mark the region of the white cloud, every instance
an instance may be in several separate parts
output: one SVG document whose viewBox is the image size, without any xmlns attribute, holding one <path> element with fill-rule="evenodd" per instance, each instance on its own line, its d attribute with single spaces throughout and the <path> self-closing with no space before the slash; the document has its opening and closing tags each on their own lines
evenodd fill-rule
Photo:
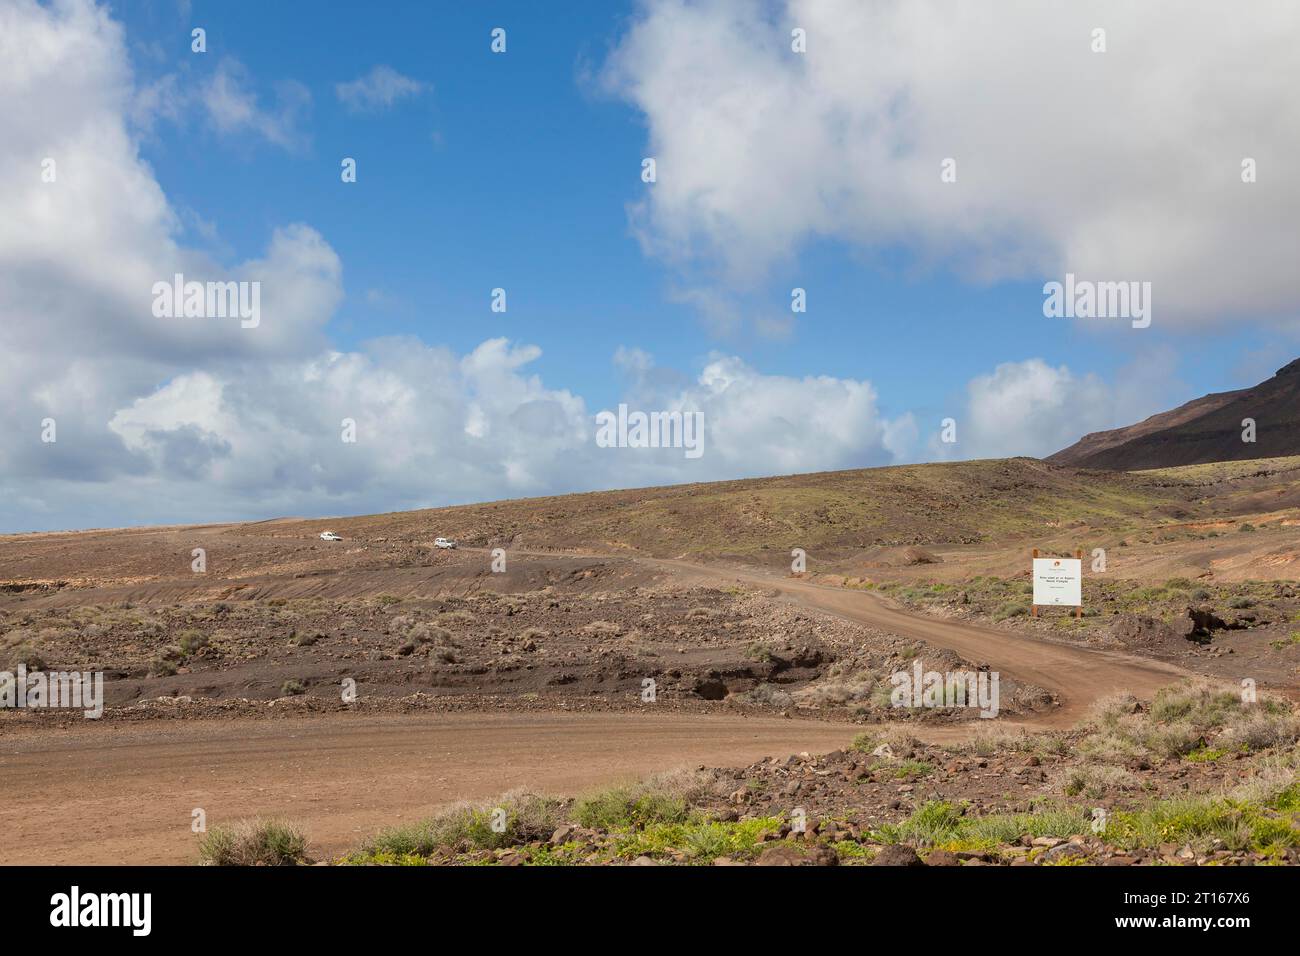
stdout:
<svg viewBox="0 0 1300 956">
<path fill-rule="evenodd" d="M 967 385 L 961 409 L 951 416 L 957 423 L 957 443 L 943 443 L 937 422 L 927 444 L 928 457 L 943 459 L 993 458 L 1025 455 L 1043 457 L 1067 447 L 1088 433 L 1132 424 L 1172 405 L 1187 389 L 1174 379 L 1175 356 L 1167 350 L 1144 351 L 1134 362 L 1120 369 L 1112 383 L 1092 374 L 1077 374 L 1064 365 L 1054 367 L 1039 358 L 999 364 L 992 372 L 976 376 Z"/>
<path fill-rule="evenodd" d="M 380 65 L 353 81 L 337 84 L 335 88 L 339 100 L 352 112 L 377 112 L 389 109 L 399 100 L 418 95 L 428 89 L 425 84 L 403 75 L 387 65 Z"/>
<path fill-rule="evenodd" d="M 116 410 L 191 367 L 313 353 L 324 347 L 323 328 L 341 295 L 341 267 L 331 248 L 309 227 L 293 224 L 275 231 L 262 258 L 228 266 L 177 242 L 181 221 L 141 157 L 127 122 L 139 102 L 128 65 L 121 28 L 102 9 L 84 1 L 45 6 L 20 0 L 0 7 L 0 129 L 0 209 L 0 407 L 0 478 L 8 501 L 32 500 L 31 480 L 49 483 L 47 510 L 57 511 L 60 482 L 95 483 L 144 474 L 148 465 L 105 426 Z M 152 313 L 152 287 L 178 273 L 197 280 L 259 280 L 263 287 L 263 320 L 255 335 L 218 320 L 156 319 Z M 41 444 L 39 424 L 47 416 L 57 421 L 58 442 Z M 101 486 L 103 510 L 112 510 L 115 487 Z M 8 521 L 25 520 L 22 505 L 3 515 Z M 43 181 L 46 159 L 53 161 L 54 182 Z"/>
<path fill-rule="evenodd" d="M 705 453 L 687 470 L 680 465 L 681 451 L 599 450 L 607 457 L 628 459 L 620 468 L 635 467 L 645 482 L 684 480 L 718 480 L 737 477 L 808 472 L 890 464 L 910 454 L 911 416 L 888 420 L 880 414 L 877 392 L 869 382 L 825 376 L 794 377 L 762 374 L 735 356 L 714 355 L 692 382 L 675 373 L 655 368 L 652 359 L 640 350 L 623 350 L 615 357 L 631 379 L 626 397 L 630 408 L 646 411 L 698 411 L 704 413 Z"/>
<path fill-rule="evenodd" d="M 331 346 L 324 329 L 343 296 L 342 263 L 325 238 L 305 223 L 272 229 L 262 256 L 230 265 L 181 243 L 182 223 L 139 153 L 127 121 L 141 101 L 127 68 L 121 29 L 86 1 L 46 7 L 21 0 L 0 8 L 0 129 L 0 291 L 0 503 L 0 529 L 214 520 L 282 514 L 362 512 L 489 498 L 883 463 L 893 460 L 907 421 L 883 421 L 870 383 L 825 377 L 794 378 L 762 374 L 735 357 L 714 356 L 695 379 L 659 367 L 648 353 L 622 349 L 613 362 L 627 377 L 627 400 L 650 410 L 701 410 L 706 416 L 705 454 L 690 461 L 678 450 L 608 449 L 595 446 L 593 413 L 582 397 L 544 383 L 531 368 L 542 352 L 536 346 L 492 338 L 463 355 L 413 339 L 378 339 L 346 353 Z M 179 271 L 188 279 L 260 281 L 263 319 L 255 330 L 214 319 L 156 319 L 151 311 L 152 286 Z M 219 86 L 219 110 L 233 131 L 262 123 L 234 85 Z M 41 160 L 57 157 L 57 182 L 41 183 Z M 57 420 L 58 442 L 41 443 L 41 419 Z M 340 440 L 345 417 L 356 421 L 357 443 Z"/>
<path fill-rule="evenodd" d="M 272 110 L 263 107 L 249 85 L 248 71 L 236 60 L 227 58 L 220 61 L 216 70 L 200 90 L 200 99 L 215 128 L 223 135 L 253 134 L 287 150 L 297 150 L 306 145 L 307 136 L 301 129 L 302 120 L 311 103 L 311 93 L 302 83 L 290 80 L 279 82 L 276 89 L 276 107 Z"/>
<path fill-rule="evenodd" d="M 49 7 L 19 0 L 0 7 L 0 206 L 0 408 L 0 528 L 66 527 L 387 510 L 489 498 L 879 465 L 912 459 L 920 434 L 912 415 L 885 416 L 872 383 L 843 377 L 768 375 L 732 355 L 712 355 L 695 376 L 659 366 L 639 348 L 620 349 L 612 363 L 625 377 L 623 400 L 644 411 L 700 411 L 705 417 L 704 455 L 692 461 L 678 449 L 597 448 L 593 408 L 583 397 L 545 383 L 532 368 L 542 353 L 535 345 L 491 338 L 464 355 L 411 338 L 373 340 L 352 351 L 337 351 L 325 331 L 343 296 L 343 265 L 325 237 L 302 222 L 271 229 L 263 255 L 232 265 L 182 243 L 180 219 L 139 153 L 127 120 L 141 100 L 130 76 L 120 29 L 100 8 L 75 0 Z M 969 385 L 960 455 L 1052 452 L 1085 430 L 1137 419 L 1132 390 L 1032 360 L 1000 367 Z M 152 285 L 178 272 L 202 280 L 256 280 L 262 283 L 262 324 L 242 330 L 237 321 L 155 319 L 150 307 Z M 40 442 L 42 418 L 57 419 L 58 442 Z M 42 158 L 57 158 L 57 182 L 41 182 Z M 356 421 L 357 443 L 340 440 L 345 417 Z M 229 105 L 235 126 L 257 126 L 248 113 Z"/>
<path fill-rule="evenodd" d="M 702 411 L 705 425 L 704 455 L 689 461 L 681 449 L 598 448 L 595 443 L 594 413 L 578 395 L 547 387 L 526 369 L 541 355 L 538 348 L 493 338 L 463 357 L 409 338 L 370 341 L 360 353 L 330 353 L 304 360 L 246 363 L 184 374 L 114 413 L 108 426 L 143 463 L 150 482 L 165 474 L 172 483 L 194 482 L 209 499 L 234 508 L 242 496 L 256 494 L 257 514 L 301 512 L 304 508 L 361 511 L 614 486 L 645 485 L 885 464 L 896 460 L 895 431 L 911 423 L 882 421 L 870 383 L 821 377 L 798 379 L 760 374 L 735 357 L 715 357 L 693 382 L 657 374 L 650 356 L 632 349 L 621 354 L 622 367 L 633 376 L 627 399 L 634 411 Z M 343 419 L 356 421 L 356 444 L 341 441 Z"/>
<path fill-rule="evenodd" d="M 948 264 L 974 280 L 1059 278 L 1068 270 L 1084 278 L 1151 280 L 1157 325 L 1249 316 L 1294 318 L 1300 310 L 1300 270 L 1294 269 L 1294 224 L 1300 216 L 1300 180 L 1289 172 L 1300 149 L 1300 115 L 1291 105 L 1300 80 L 1300 19 L 1284 0 L 1252 4 L 1248 17 L 1216 0 L 1103 0 L 1085 5 L 1037 0 L 966 5 L 937 0 L 648 0 L 604 69 L 607 85 L 644 112 L 659 178 L 632 214 L 645 248 L 691 273 L 710 262 L 733 289 L 746 289 L 809 242 L 828 237 L 868 251 L 904 246 L 923 264 Z M 1259 182 L 1241 183 L 1242 157 L 1258 160 Z M 807 30 L 807 54 L 791 53 L 790 30 Z M 957 183 L 940 183 L 940 162 L 957 159 Z M 1091 52 L 1091 31 L 1106 28 L 1108 52 Z"/>
<path fill-rule="evenodd" d="M 1110 427 L 1114 422 L 1115 408 L 1111 389 L 1095 375 L 1077 376 L 1064 366 L 1054 368 L 1039 359 L 999 364 L 991 374 L 977 376 L 968 384 L 966 413 L 958 418 L 958 444 L 947 447 L 961 458 L 1004 457 L 1023 454 L 1046 455 L 1069 445 L 1084 433 Z"/>
</svg>

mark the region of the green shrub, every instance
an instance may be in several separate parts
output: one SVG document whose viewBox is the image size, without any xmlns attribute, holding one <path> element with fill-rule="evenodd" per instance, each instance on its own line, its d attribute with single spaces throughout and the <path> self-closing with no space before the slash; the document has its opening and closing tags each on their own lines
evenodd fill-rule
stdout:
<svg viewBox="0 0 1300 956">
<path fill-rule="evenodd" d="M 684 799 L 674 794 L 650 791 L 640 791 L 635 788 L 613 788 L 579 800 L 574 807 L 574 819 L 582 826 L 603 830 L 609 830 L 626 827 L 643 827 L 650 824 L 684 822 L 690 814 L 690 807 Z"/>
<path fill-rule="evenodd" d="M 150 663 L 148 671 L 148 676 L 155 677 L 167 677 L 176 675 L 178 672 L 178 665 L 174 660 L 161 656 L 157 656 Z"/>
<path fill-rule="evenodd" d="M 210 644 L 209 637 L 197 630 L 186 630 L 179 635 L 179 648 L 183 656 L 188 657 L 195 655 Z"/>
<path fill-rule="evenodd" d="M 1029 612 L 1029 607 L 1023 603 L 1017 602 L 1006 602 L 999 607 L 995 615 L 996 620 L 1002 620 L 1027 615 Z"/>
<path fill-rule="evenodd" d="M 880 744 L 875 734 L 864 732 L 855 735 L 851 743 L 851 749 L 864 753 L 870 754 Z"/>
<path fill-rule="evenodd" d="M 761 845 L 765 835 L 779 831 L 783 821 L 776 816 L 735 822 L 710 821 L 695 819 L 677 823 L 654 823 L 644 829 L 624 831 L 617 840 L 614 850 L 617 856 L 628 859 L 644 855 L 653 857 L 665 854 L 671 850 L 684 851 L 692 862 L 706 864 L 719 857 L 727 856 L 741 858 L 752 857 Z"/>
<path fill-rule="evenodd" d="M 292 824 L 274 820 L 242 821 L 230 826 L 215 826 L 204 835 L 200 842 L 199 851 L 200 860 L 205 865 L 228 866 L 276 866 L 295 865 L 310 862 L 306 855 L 307 839 L 301 830 Z"/>
<path fill-rule="evenodd" d="M 1138 780 L 1131 772 L 1119 767 L 1100 765 L 1082 765 L 1070 769 L 1065 773 L 1062 783 L 1062 790 L 1068 797 L 1081 795 L 1091 799 L 1102 799 L 1112 790 L 1130 790 L 1138 788 Z"/>
<path fill-rule="evenodd" d="M 1098 701 L 1086 725 L 1087 733 L 1078 750 L 1089 758 L 1105 762 L 1120 762 L 1146 755 L 1168 758 L 1185 757 L 1211 746 L 1222 749 L 1250 751 L 1290 745 L 1300 738 L 1300 717 L 1294 715 L 1289 704 L 1262 697 L 1258 704 L 1244 704 L 1239 692 L 1200 681 L 1191 681 L 1161 689 L 1146 712 L 1141 711 L 1133 698 L 1127 695 Z"/>
<path fill-rule="evenodd" d="M 494 803 L 479 805 L 460 804 L 418 823 L 386 829 L 368 840 L 351 862 L 373 862 L 376 855 L 391 854 L 397 857 L 427 857 L 439 850 L 459 851 L 495 849 L 548 839 L 563 822 L 563 804 L 553 799 L 517 792 L 504 795 Z"/>
</svg>

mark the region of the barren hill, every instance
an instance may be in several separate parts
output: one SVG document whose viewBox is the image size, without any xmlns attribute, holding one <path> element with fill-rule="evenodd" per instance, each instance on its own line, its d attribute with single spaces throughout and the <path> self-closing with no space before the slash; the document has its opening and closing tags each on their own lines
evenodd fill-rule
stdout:
<svg viewBox="0 0 1300 956">
<path fill-rule="evenodd" d="M 1127 427 L 1085 435 L 1079 442 L 1048 457 L 1047 462 L 1084 468 L 1123 470 L 1151 469 L 1216 462 L 1282 457 L 1300 454 L 1300 358 L 1279 370 L 1273 377 L 1249 389 L 1210 394 Z M 1243 441 L 1243 420 L 1252 418 L 1256 424 L 1256 441 Z"/>
<path fill-rule="evenodd" d="M 1088 474 L 1026 457 L 880 468 L 567 495 L 368 516 L 338 521 L 305 523 L 312 529 L 337 526 L 341 533 L 415 543 L 446 533 L 466 544 L 519 546 L 555 550 L 583 548 L 709 559 L 752 558 L 795 548 L 816 549 L 824 555 L 853 553 L 865 548 L 999 540 L 1076 522 L 1098 527 L 1123 526 L 1185 503 L 1186 493 L 1146 476 Z M 294 534 L 297 527 L 245 526 L 249 535 Z"/>
<path fill-rule="evenodd" d="M 1050 529 L 1085 526 L 1123 531 L 1156 517 L 1181 515 L 1194 506 L 1188 486 L 1156 476 L 1084 472 L 1026 458 L 891 467 L 578 494 L 332 519 L 296 519 L 194 528 L 130 529 L 0 536 L 0 588 L 18 586 L 4 582 L 58 581 L 139 583 L 172 576 L 190 580 L 190 549 L 205 544 L 224 572 L 244 579 L 261 574 L 347 572 L 353 580 L 363 568 L 424 563 L 438 534 L 456 538 L 464 546 L 521 548 L 546 551 L 580 550 L 753 563 L 803 547 L 827 560 L 873 549 L 1015 540 Z M 316 537 L 326 528 L 340 533 L 345 541 L 331 546 Z"/>
</svg>

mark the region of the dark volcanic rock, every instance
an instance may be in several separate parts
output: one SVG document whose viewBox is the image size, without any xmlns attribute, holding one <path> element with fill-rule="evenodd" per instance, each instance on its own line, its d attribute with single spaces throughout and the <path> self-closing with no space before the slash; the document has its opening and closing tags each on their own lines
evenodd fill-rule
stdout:
<svg viewBox="0 0 1300 956">
<path fill-rule="evenodd" d="M 1187 608 L 1187 614 L 1192 626 L 1190 632 L 1187 636 L 1191 639 L 1208 636 L 1214 631 L 1228 628 L 1228 624 L 1214 613 L 1213 609 L 1207 606 Z"/>
<path fill-rule="evenodd" d="M 883 847 L 872 861 L 872 866 L 919 866 L 924 865 L 913 848 L 902 844 L 894 844 Z"/>
<path fill-rule="evenodd" d="M 1129 646 L 1149 647 L 1178 642 L 1190 635 L 1191 628 L 1186 626 L 1177 627 L 1161 620 L 1144 615 L 1120 614 L 1112 622 L 1110 628 L 1110 636 Z"/>
</svg>

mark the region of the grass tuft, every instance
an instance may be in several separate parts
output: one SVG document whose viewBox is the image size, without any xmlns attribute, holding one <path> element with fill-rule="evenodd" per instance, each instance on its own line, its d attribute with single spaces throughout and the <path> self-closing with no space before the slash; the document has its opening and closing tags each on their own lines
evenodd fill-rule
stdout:
<svg viewBox="0 0 1300 956">
<path fill-rule="evenodd" d="M 306 855 L 307 839 L 302 830 L 292 824 L 277 820 L 257 820 L 239 821 L 229 826 L 213 826 L 201 839 L 199 849 L 200 860 L 203 865 L 222 866 L 284 866 L 299 865 L 311 862 Z"/>
</svg>

